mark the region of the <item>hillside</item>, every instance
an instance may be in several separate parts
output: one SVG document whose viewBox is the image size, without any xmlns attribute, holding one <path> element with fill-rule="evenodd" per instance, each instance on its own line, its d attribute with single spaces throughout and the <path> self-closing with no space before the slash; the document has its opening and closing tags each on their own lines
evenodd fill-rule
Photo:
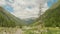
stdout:
<svg viewBox="0 0 60 34">
<path fill-rule="evenodd" d="M 42 20 L 45 26 L 49 27 L 53 26 L 51 27 L 60 27 L 60 3 L 58 2 L 55 4 L 42 15 Z M 54 5 L 54 9 L 53 7 Z"/>
<path fill-rule="evenodd" d="M 60 1 L 59 3 L 60 0 L 58 2 L 53 5 L 47 10 L 46 11 L 45 13 L 38 18 L 36 23 L 32 24 L 34 25 L 43 24 L 47 27 L 60 27 Z M 41 18 L 41 19 L 40 20 L 40 18 Z"/>
<path fill-rule="evenodd" d="M 24 22 L 23 24 L 21 20 L 10 13 L 2 7 L 0 7 L 0 26 L 5 27 L 11 27 L 12 25 L 12 27 L 16 26 L 20 26 L 24 25 Z"/>
</svg>

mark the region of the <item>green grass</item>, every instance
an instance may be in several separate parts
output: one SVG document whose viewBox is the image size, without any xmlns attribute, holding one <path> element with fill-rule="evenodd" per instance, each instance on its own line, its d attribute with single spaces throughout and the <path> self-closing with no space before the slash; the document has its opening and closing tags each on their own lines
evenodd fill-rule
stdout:
<svg viewBox="0 0 60 34">
<path fill-rule="evenodd" d="M 60 34 L 60 28 L 58 28 L 48 27 L 46 28 L 47 32 L 46 31 L 41 33 L 44 34 Z"/>
<path fill-rule="evenodd" d="M 24 33 L 22 34 L 60 34 L 60 28 L 56 28 L 50 27 L 46 27 L 39 30 L 42 30 L 43 29 L 42 33 L 41 31 L 38 30 L 40 29 L 31 28 L 33 29 L 25 29 L 27 28 L 23 29 L 23 31 Z M 17 31 L 15 30 L 19 28 L 10 28 L 0 27 L 0 34 L 5 30 L 8 32 L 9 32 Z M 21 30 L 22 30 L 22 29 L 21 28 Z M 14 31 L 12 31 L 12 30 L 13 30 Z M 38 32 L 37 33 L 37 31 L 38 31 Z"/>
<path fill-rule="evenodd" d="M 25 33 L 23 34 L 60 34 L 60 29 L 59 28 L 47 27 L 42 29 L 45 31 L 40 32 L 40 31 L 37 30 L 39 29 L 35 30 L 29 29 L 30 30 L 25 30 Z M 38 31 L 38 33 L 37 33 L 33 31 Z M 46 30 L 44 30 L 44 29 L 45 29 Z"/>
</svg>

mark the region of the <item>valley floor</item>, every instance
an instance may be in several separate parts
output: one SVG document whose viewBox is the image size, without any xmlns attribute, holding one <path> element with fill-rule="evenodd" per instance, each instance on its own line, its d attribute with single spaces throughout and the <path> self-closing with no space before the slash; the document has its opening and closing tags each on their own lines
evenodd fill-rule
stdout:
<svg viewBox="0 0 60 34">
<path fill-rule="evenodd" d="M 0 34 L 60 34 L 60 28 L 56 27 L 55 28 L 51 27 L 46 27 L 41 29 L 40 27 L 40 29 L 35 27 L 28 27 L 24 26 L 23 28 L 17 28 L 19 27 L 14 28 L 10 28 L 0 27 Z"/>
</svg>

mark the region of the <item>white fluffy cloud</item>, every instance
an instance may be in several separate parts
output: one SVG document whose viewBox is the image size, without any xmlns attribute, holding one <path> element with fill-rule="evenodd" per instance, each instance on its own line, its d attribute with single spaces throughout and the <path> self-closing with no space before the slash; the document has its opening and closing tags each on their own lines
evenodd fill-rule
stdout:
<svg viewBox="0 0 60 34">
<path fill-rule="evenodd" d="M 38 17 L 38 13 L 39 13 L 39 6 L 40 6 L 40 3 L 43 3 L 44 4 L 43 6 L 44 6 L 44 8 L 42 8 L 42 11 L 45 11 L 48 8 L 47 3 L 45 3 L 46 2 L 46 0 L 14 0 L 14 1 L 13 0 L 9 0 L 9 2 L 6 2 L 6 4 L 11 5 L 11 7 L 13 7 L 14 8 L 14 12 L 12 12 L 12 14 L 22 19 L 25 19 L 25 18 Z M 45 4 L 44 4 L 45 3 Z"/>
<path fill-rule="evenodd" d="M 5 0 L 0 0 L 0 6 L 5 5 Z"/>
</svg>

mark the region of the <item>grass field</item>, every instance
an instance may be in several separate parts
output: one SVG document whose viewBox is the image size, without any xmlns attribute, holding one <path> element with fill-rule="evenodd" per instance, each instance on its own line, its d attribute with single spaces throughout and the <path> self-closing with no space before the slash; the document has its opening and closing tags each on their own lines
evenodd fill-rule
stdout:
<svg viewBox="0 0 60 34">
<path fill-rule="evenodd" d="M 25 34 L 60 34 L 60 30 L 57 26 L 56 28 L 51 27 L 47 27 L 39 30 L 38 29 L 34 30 L 33 29 L 25 30 Z"/>
<path fill-rule="evenodd" d="M 20 29 L 21 28 L 8 28 L 0 27 L 0 34 L 56 34 L 60 34 L 60 28 L 56 27 L 55 28 L 51 27 L 46 27 L 39 30 L 40 29 L 34 28 L 30 28 L 32 27 L 28 28 L 28 27 Z M 19 32 L 20 32 L 21 33 L 19 33 Z"/>
<path fill-rule="evenodd" d="M 58 27 L 54 28 L 53 27 L 49 27 L 48 29 L 47 27 L 47 32 L 43 32 L 43 34 L 60 34 L 60 29 Z"/>
</svg>

